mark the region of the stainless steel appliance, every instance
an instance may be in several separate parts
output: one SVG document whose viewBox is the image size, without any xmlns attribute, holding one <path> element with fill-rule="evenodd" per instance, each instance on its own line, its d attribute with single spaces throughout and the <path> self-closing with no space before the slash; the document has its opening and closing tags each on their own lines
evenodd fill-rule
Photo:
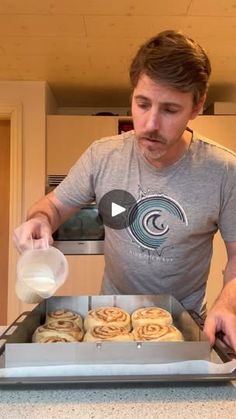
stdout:
<svg viewBox="0 0 236 419">
<path fill-rule="evenodd" d="M 105 236 L 104 227 L 96 203 L 92 203 L 81 208 L 81 210 L 62 224 L 53 235 L 54 241 L 54 246 L 60 250 L 66 255 L 98 255 L 104 253 L 104 234 Z M 64 179 L 65 175 L 51 175 L 47 177 L 46 193 L 50 192 Z"/>
<path fill-rule="evenodd" d="M 104 227 L 97 208 L 96 204 L 91 204 L 81 208 L 80 211 L 63 223 L 53 235 L 54 241 L 54 246 L 63 252 L 64 254 L 69 255 L 104 254 Z"/>
</svg>

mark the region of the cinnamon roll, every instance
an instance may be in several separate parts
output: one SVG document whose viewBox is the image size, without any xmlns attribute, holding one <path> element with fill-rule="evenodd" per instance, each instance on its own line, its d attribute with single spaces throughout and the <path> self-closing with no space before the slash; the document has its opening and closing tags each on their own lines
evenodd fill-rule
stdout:
<svg viewBox="0 0 236 419">
<path fill-rule="evenodd" d="M 39 336 L 46 334 L 44 333 L 49 331 L 49 332 L 53 331 L 59 333 L 59 332 L 63 332 L 72 336 L 78 341 L 81 341 L 83 337 L 83 331 L 75 322 L 67 320 L 52 320 L 52 321 L 48 323 L 38 327 L 35 331 L 32 338 L 33 342 L 37 342 L 35 341 L 39 339 Z"/>
<path fill-rule="evenodd" d="M 82 330 L 83 325 L 83 321 L 81 316 L 79 314 L 69 310 L 62 309 L 58 309 L 58 310 L 51 312 L 47 313 L 45 324 L 53 320 L 67 320 L 74 321 Z"/>
<path fill-rule="evenodd" d="M 95 326 L 94 328 L 87 331 L 84 336 L 84 341 L 87 342 L 111 341 L 132 341 L 134 340 L 132 334 L 128 331 L 126 327 L 113 325 L 108 325 L 106 326 L 102 325 L 98 325 L 100 326 Z"/>
<path fill-rule="evenodd" d="M 130 317 L 129 313 L 122 309 L 118 307 L 101 307 L 96 309 L 90 310 L 87 314 L 84 320 L 84 330 L 88 330 L 92 329 L 97 326 L 103 326 L 112 325 L 125 327 L 129 332 L 131 328 Z"/>
<path fill-rule="evenodd" d="M 182 334 L 175 326 L 171 325 L 167 325 L 163 326 L 156 324 L 146 324 L 148 325 L 138 326 L 133 329 L 132 333 L 135 341 L 166 341 L 164 342 L 173 341 L 182 341 L 184 340 Z"/>
<path fill-rule="evenodd" d="M 38 336 L 38 337 L 35 342 L 38 343 L 69 343 L 78 342 L 76 338 L 71 335 L 67 333 L 54 331 L 48 331 L 41 335 L 40 333 Z"/>
<path fill-rule="evenodd" d="M 134 311 L 131 316 L 131 320 L 133 328 L 144 325 L 149 324 L 169 325 L 172 324 L 173 320 L 171 314 L 166 310 L 162 308 L 157 307 L 153 306 L 155 307 L 146 307 L 140 308 Z"/>
</svg>

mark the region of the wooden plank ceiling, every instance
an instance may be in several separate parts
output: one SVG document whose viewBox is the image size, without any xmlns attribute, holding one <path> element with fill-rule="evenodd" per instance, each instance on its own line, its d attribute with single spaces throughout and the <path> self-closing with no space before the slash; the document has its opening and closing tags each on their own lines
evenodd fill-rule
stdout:
<svg viewBox="0 0 236 419">
<path fill-rule="evenodd" d="M 0 0 L 0 80 L 47 80 L 60 106 L 126 106 L 129 100 L 128 68 L 131 58 L 139 45 L 159 31 L 171 28 L 181 30 L 198 40 L 207 50 L 211 58 L 213 69 L 211 92 L 228 92 L 228 100 L 231 100 L 232 92 L 236 95 L 236 0 L 167 0 L 163 1 L 157 0 L 39 0 Z"/>
</svg>

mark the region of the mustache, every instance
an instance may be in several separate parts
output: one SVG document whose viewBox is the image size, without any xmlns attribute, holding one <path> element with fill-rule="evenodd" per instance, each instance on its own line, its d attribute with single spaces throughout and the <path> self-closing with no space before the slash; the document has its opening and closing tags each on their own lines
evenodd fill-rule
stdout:
<svg viewBox="0 0 236 419">
<path fill-rule="evenodd" d="M 157 141 L 162 143 L 166 143 L 165 137 L 164 139 L 161 135 L 157 134 L 159 133 L 151 132 L 146 132 L 139 134 L 138 138 L 141 139 L 143 138 L 148 139 L 153 141 Z"/>
</svg>

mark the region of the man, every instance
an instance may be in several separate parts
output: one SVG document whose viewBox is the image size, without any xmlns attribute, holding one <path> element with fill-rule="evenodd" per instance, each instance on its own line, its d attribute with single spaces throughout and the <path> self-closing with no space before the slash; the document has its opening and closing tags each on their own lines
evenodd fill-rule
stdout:
<svg viewBox="0 0 236 419">
<path fill-rule="evenodd" d="M 136 210 L 136 217 L 121 230 L 105 226 L 105 270 L 101 293 L 106 294 L 172 294 L 187 308 L 203 313 L 205 309 L 204 299 L 212 252 L 212 239 L 219 228 L 224 240 L 228 256 L 224 277 L 224 288 L 206 318 L 205 331 L 213 345 L 217 330 L 224 333 L 226 342 L 236 349 L 236 155 L 211 142 L 188 129 L 188 122 L 199 114 L 205 100 L 211 68 L 209 60 L 204 50 L 193 40 L 175 31 L 164 31 L 141 47 L 131 63 L 130 76 L 132 87 L 132 111 L 134 131 L 95 142 L 89 147 L 74 166 L 65 180 L 52 192 L 35 204 L 29 211 L 26 221 L 15 232 L 14 242 L 19 251 L 24 251 L 31 236 L 39 247 L 46 236 L 52 244 L 52 232 L 67 218 L 85 204 L 96 199 L 98 204 L 106 194 L 118 189 L 129 192 L 137 201 L 131 209 L 130 218 Z"/>
</svg>

